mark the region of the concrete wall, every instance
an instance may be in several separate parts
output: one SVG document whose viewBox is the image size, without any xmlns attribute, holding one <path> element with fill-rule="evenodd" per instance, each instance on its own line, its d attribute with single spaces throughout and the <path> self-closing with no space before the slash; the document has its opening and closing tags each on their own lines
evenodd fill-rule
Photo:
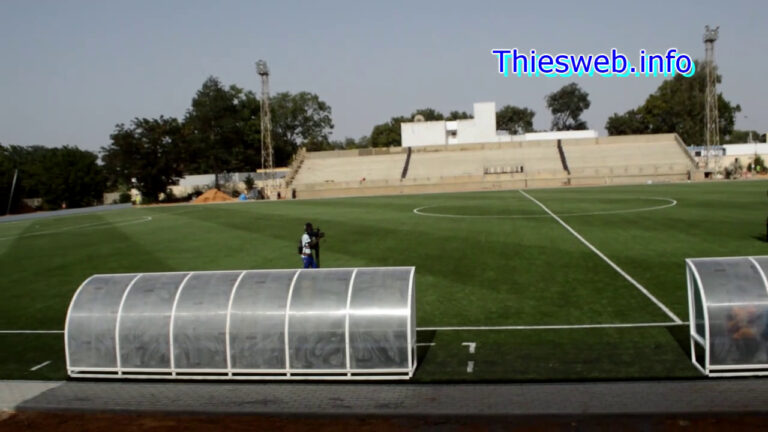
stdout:
<svg viewBox="0 0 768 432">
<path fill-rule="evenodd" d="M 756 155 L 759 155 L 764 161 L 768 160 L 768 144 L 764 143 L 742 143 L 740 144 L 728 144 L 713 148 L 710 152 L 710 165 L 716 172 L 721 172 L 730 166 L 738 159 L 744 169 L 746 170 L 747 165 L 753 162 Z M 702 146 L 694 146 L 687 148 L 692 158 L 694 158 L 700 167 L 706 166 L 706 147 Z"/>
<path fill-rule="evenodd" d="M 564 140 L 569 139 L 575 139 L 598 138 L 598 133 L 593 130 L 580 130 L 578 131 L 557 131 L 541 132 L 527 133 L 523 135 L 525 141 L 544 140 L 555 140 L 560 139 Z"/>
<path fill-rule="evenodd" d="M 178 197 L 184 196 L 198 190 L 206 190 L 214 186 L 215 178 L 214 174 L 203 174 L 201 175 L 191 175 L 180 178 L 178 185 L 170 186 L 169 189 Z M 228 173 L 223 173 L 218 175 L 218 180 L 221 187 L 226 188 L 233 188 L 241 191 L 245 191 L 245 180 L 249 175 L 254 178 L 254 186 L 256 188 L 265 186 L 267 179 L 266 173 L 259 171 L 258 172 Z M 283 187 L 285 178 L 289 171 L 288 168 L 275 168 L 274 175 L 279 187 Z"/>
</svg>

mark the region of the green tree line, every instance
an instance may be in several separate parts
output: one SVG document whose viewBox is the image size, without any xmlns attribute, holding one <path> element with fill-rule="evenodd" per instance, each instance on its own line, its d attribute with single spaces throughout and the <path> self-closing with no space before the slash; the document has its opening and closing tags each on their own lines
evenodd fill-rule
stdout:
<svg viewBox="0 0 768 432">
<path fill-rule="evenodd" d="M 10 208 L 11 214 L 31 209 L 23 203 L 22 198 L 42 198 L 41 207 L 46 210 L 57 209 L 64 207 L 82 207 L 101 203 L 105 185 L 104 173 L 98 162 L 98 157 L 95 153 L 68 146 L 57 148 L 51 148 L 40 146 L 21 146 L 15 145 L 5 146 L 0 143 L 0 203 L 3 215 Z M 16 175 L 16 184 L 12 184 Z M 11 200 L 11 189 L 14 195 Z"/>
</svg>

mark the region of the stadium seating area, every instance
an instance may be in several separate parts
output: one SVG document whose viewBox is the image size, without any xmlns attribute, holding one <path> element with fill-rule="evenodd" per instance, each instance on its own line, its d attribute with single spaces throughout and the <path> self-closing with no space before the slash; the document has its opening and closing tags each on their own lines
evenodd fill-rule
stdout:
<svg viewBox="0 0 768 432">
<path fill-rule="evenodd" d="M 358 156 L 357 151 L 353 151 L 353 155 L 348 152 L 341 152 L 337 155 L 328 156 L 328 152 L 308 153 L 302 165 L 293 182 L 296 186 L 310 184 L 358 182 L 392 179 L 399 179 L 406 159 L 406 152 L 391 154 L 364 156 Z"/>
<path fill-rule="evenodd" d="M 545 173 L 549 175 L 561 175 L 562 167 L 557 151 L 556 142 L 537 142 L 535 143 L 513 143 L 493 144 L 477 146 L 464 146 L 456 151 L 440 147 L 441 151 L 429 151 L 429 148 L 422 148 L 414 151 L 409 167 L 408 178 L 412 179 L 447 178 L 461 176 L 472 176 L 497 173 L 501 174 L 523 172 L 530 176 Z"/>
<path fill-rule="evenodd" d="M 556 140 L 492 143 L 461 145 L 413 147 L 409 158 L 407 148 L 364 149 L 307 153 L 290 186 L 299 198 L 482 190 L 598 184 L 637 183 L 648 181 L 679 181 L 691 178 L 695 170 L 695 163 L 676 134 L 659 134 L 593 138 L 561 141 L 562 154 Z"/>
<path fill-rule="evenodd" d="M 602 175 L 668 174 L 686 171 L 692 169 L 692 161 L 687 151 L 681 151 L 680 147 L 674 140 L 674 135 L 652 135 L 644 136 L 642 141 L 636 138 L 625 140 L 626 137 L 600 138 L 596 140 L 577 140 L 563 142 L 563 146 L 571 172 L 574 177 Z"/>
</svg>

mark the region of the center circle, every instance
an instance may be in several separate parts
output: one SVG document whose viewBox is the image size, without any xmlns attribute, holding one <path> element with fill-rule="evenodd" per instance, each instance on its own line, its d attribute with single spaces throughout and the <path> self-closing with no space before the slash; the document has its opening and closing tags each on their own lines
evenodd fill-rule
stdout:
<svg viewBox="0 0 768 432">
<path fill-rule="evenodd" d="M 633 197 L 629 198 L 621 197 L 618 198 L 614 197 L 610 200 L 618 199 L 627 200 L 651 200 L 665 203 L 658 205 L 616 210 L 564 213 L 554 213 L 558 216 L 587 216 L 609 214 L 617 214 L 659 210 L 666 208 L 675 206 L 678 202 L 672 198 L 654 197 Z M 449 207 L 449 204 L 424 206 L 413 209 L 413 213 L 423 216 L 475 219 L 521 218 L 546 218 L 551 216 L 545 213 L 539 214 L 517 214 L 495 215 L 460 214 L 450 213 L 440 213 L 428 209 L 433 209 L 441 207 Z"/>
</svg>

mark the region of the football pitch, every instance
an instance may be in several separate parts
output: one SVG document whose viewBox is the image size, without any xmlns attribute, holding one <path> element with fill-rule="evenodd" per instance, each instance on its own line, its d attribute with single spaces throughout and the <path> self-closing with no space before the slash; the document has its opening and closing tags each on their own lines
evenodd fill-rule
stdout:
<svg viewBox="0 0 768 432">
<path fill-rule="evenodd" d="M 701 376 L 689 361 L 688 321 L 684 260 L 688 257 L 766 255 L 767 181 L 738 181 L 466 193 L 132 208 L 105 212 L 0 223 L 0 379 L 66 379 L 62 331 L 69 301 L 77 288 L 91 274 L 108 273 L 296 268 L 301 263 L 295 249 L 307 220 L 327 233 L 321 244 L 321 267 L 416 266 L 418 365 L 413 381 L 499 381 L 676 378 Z"/>
</svg>

